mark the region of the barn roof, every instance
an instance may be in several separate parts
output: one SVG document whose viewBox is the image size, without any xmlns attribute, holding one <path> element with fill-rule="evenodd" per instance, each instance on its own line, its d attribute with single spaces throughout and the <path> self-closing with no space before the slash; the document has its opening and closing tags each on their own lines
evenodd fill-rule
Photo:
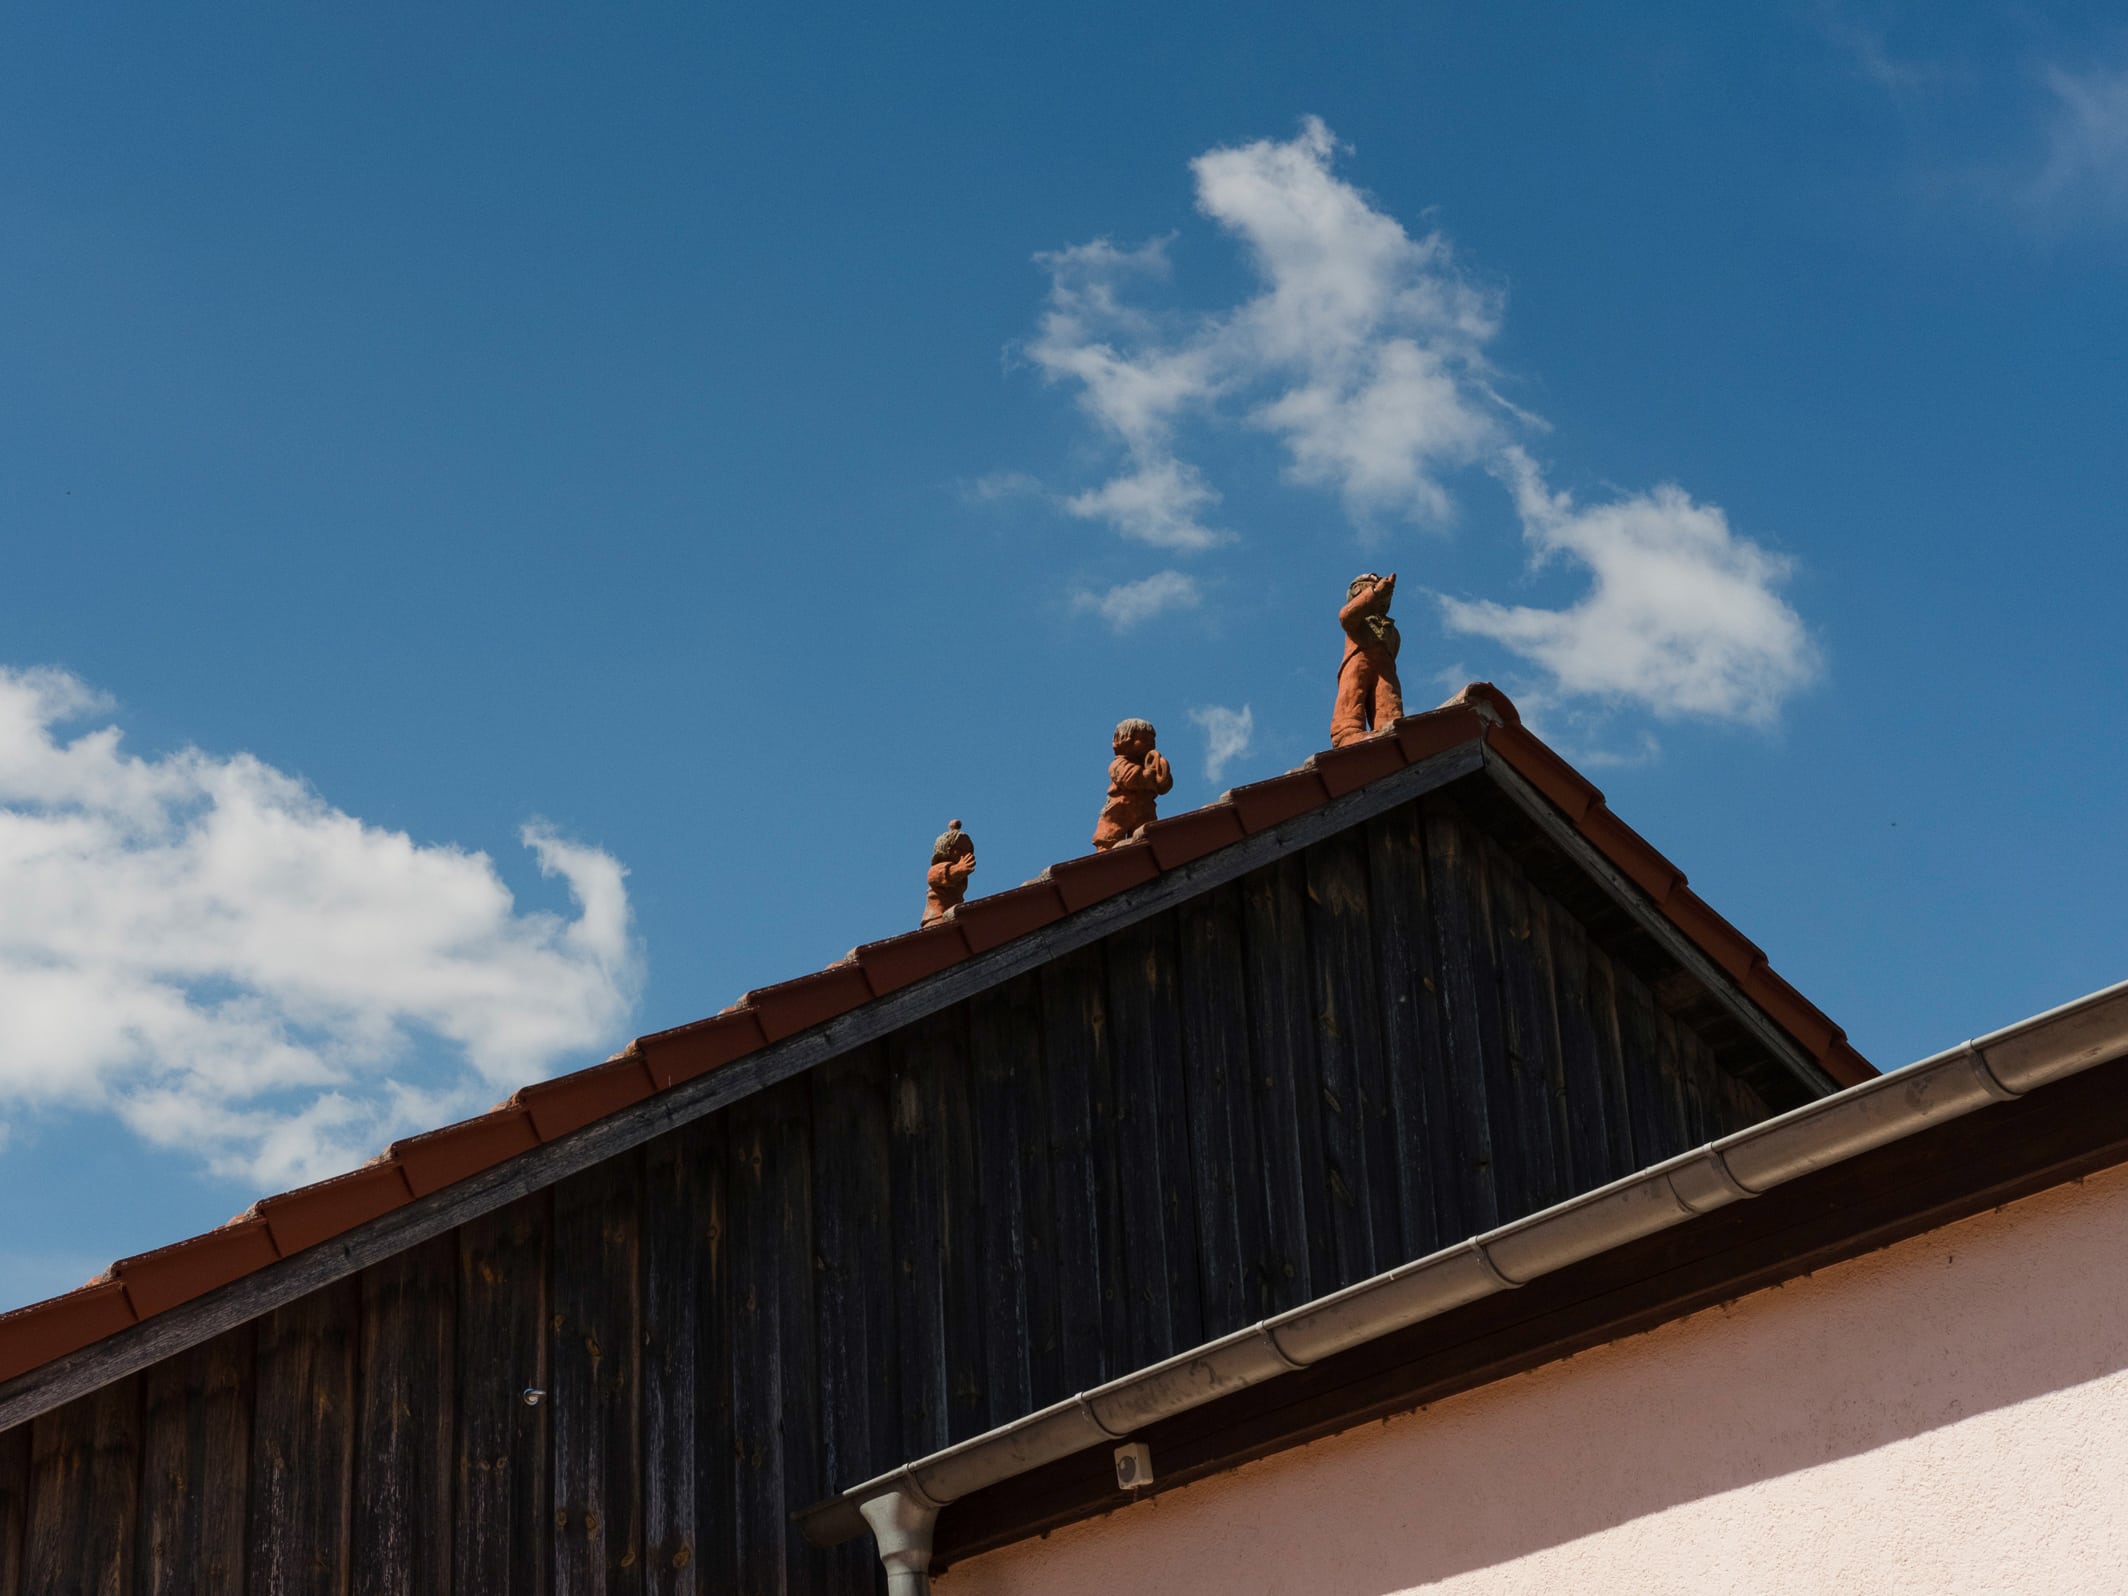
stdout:
<svg viewBox="0 0 2128 1596">
<path fill-rule="evenodd" d="M 778 1077 L 835 1052 L 868 1015 L 884 1025 L 915 1014 L 909 997 L 963 973 L 993 982 L 1040 961 L 1059 927 L 1098 921 L 1121 900 L 1199 891 L 1211 867 L 1248 860 L 1358 812 L 1370 796 L 1409 789 L 1415 766 L 1487 771 L 1568 841 L 1609 890 L 1658 920 L 1782 1054 L 1836 1086 L 1852 1086 L 1876 1075 L 1835 1024 L 1770 967 L 1763 953 L 1689 887 L 1685 874 L 1607 808 L 1602 793 L 1528 730 L 1504 693 L 1477 682 L 1437 709 L 1401 719 L 1386 733 L 1316 755 L 1291 773 L 1236 788 L 1205 807 L 1156 821 L 1126 845 L 1057 863 L 1027 884 L 965 903 L 944 922 L 861 946 L 830 967 L 753 991 L 711 1018 L 641 1037 L 605 1063 L 526 1087 L 488 1113 L 398 1142 L 362 1170 L 264 1199 L 219 1229 L 126 1259 L 80 1289 L 0 1316 L 0 1427 L 14 1420 L 24 1392 L 48 1365 L 139 1326 L 164 1356 L 179 1339 L 161 1316 L 213 1293 L 270 1306 L 271 1292 L 228 1292 L 292 1259 L 337 1245 L 346 1269 L 416 1234 L 388 1219 L 470 1184 L 501 1189 L 519 1159 L 535 1184 L 556 1178 L 562 1163 L 527 1156 L 573 1136 L 583 1158 L 604 1155 L 581 1133 L 652 1106 L 645 1135 L 663 1128 L 656 1105 L 694 1112 L 703 1078 L 716 1075 L 725 1101 Z"/>
</svg>

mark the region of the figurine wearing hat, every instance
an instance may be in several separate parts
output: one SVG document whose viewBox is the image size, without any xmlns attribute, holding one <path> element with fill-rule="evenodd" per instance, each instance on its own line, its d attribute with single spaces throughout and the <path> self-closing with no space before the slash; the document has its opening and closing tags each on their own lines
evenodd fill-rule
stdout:
<svg viewBox="0 0 2128 1596">
<path fill-rule="evenodd" d="M 961 821 L 956 817 L 935 841 L 927 874 L 927 892 L 921 926 L 927 926 L 943 917 L 963 901 L 976 862 L 973 839 L 961 829 Z"/>
<path fill-rule="evenodd" d="M 1353 579 L 1338 619 L 1346 635 L 1331 729 L 1332 746 L 1340 746 L 1386 729 L 1404 714 L 1396 664 L 1401 638 L 1388 612 L 1397 580 L 1394 572 L 1385 577 L 1370 572 Z"/>
</svg>

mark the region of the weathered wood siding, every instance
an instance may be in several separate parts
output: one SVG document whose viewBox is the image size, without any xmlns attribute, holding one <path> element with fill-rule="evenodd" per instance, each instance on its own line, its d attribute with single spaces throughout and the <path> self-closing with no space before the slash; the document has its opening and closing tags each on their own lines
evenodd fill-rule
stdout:
<svg viewBox="0 0 2128 1596">
<path fill-rule="evenodd" d="M 1761 1098 L 1715 1061 L 1688 990 L 1598 937 L 1451 800 L 1438 795 L 1379 817 L 535 1195 L 0 1437 L 0 1596 L 459 1593 L 843 1592 L 874 1587 L 870 1548 L 812 1549 L 790 1526 L 791 1512 L 874 1473 L 1763 1117 Z"/>
</svg>

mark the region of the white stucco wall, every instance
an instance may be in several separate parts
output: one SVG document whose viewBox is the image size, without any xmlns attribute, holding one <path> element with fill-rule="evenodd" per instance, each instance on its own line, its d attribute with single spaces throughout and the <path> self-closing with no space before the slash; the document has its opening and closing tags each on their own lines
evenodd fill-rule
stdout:
<svg viewBox="0 0 2128 1596">
<path fill-rule="evenodd" d="M 940 1596 L 1048 1596 L 1156 1592 L 1163 1596 L 1381 1596 L 1413 1589 L 1482 1596 L 1498 1593 L 1925 1593 L 2041 1592 L 2062 1596 L 2128 1593 L 2128 1170 L 2113 1170 L 1656 1330 L 965 1563 L 938 1580 Z"/>
</svg>

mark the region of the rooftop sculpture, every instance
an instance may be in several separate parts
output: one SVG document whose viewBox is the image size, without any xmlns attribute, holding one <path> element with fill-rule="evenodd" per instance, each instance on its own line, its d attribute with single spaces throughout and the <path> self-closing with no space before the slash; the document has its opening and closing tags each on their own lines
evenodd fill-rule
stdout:
<svg viewBox="0 0 2128 1596">
<path fill-rule="evenodd" d="M 927 890 L 921 926 L 927 926 L 947 915 L 963 901 L 976 861 L 973 839 L 961 829 L 962 822 L 956 817 L 935 841 L 927 874 Z"/>
<path fill-rule="evenodd" d="M 1385 577 L 1369 572 L 1354 579 L 1338 618 L 1346 636 L 1331 727 L 1331 746 L 1341 746 L 1390 727 L 1404 713 L 1396 665 L 1401 637 L 1388 613 L 1397 580 L 1394 572 Z"/>
<path fill-rule="evenodd" d="M 1095 851 L 1105 851 L 1130 838 L 1138 829 L 1156 818 L 1156 798 L 1169 792 L 1175 783 L 1169 762 L 1155 749 L 1156 730 L 1150 722 L 1132 717 L 1117 724 L 1113 739 L 1114 757 L 1110 765 L 1108 795 L 1091 840 Z"/>
</svg>

